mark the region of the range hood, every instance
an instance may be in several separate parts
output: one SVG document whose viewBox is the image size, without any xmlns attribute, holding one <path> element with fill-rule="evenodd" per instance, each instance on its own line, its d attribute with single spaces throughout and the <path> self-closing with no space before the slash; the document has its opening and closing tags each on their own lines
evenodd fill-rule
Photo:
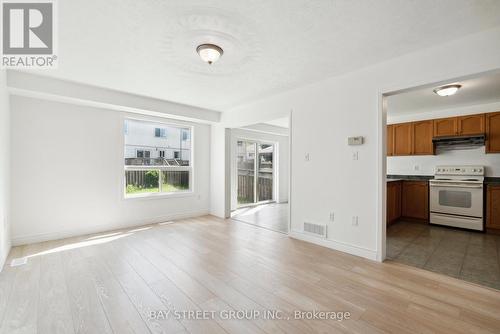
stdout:
<svg viewBox="0 0 500 334">
<path fill-rule="evenodd" d="M 486 145 L 485 144 L 485 134 L 479 134 L 477 135 L 456 136 L 442 137 L 436 137 L 432 139 L 434 146 L 435 144 L 436 149 L 449 150 L 468 149 Z"/>
</svg>

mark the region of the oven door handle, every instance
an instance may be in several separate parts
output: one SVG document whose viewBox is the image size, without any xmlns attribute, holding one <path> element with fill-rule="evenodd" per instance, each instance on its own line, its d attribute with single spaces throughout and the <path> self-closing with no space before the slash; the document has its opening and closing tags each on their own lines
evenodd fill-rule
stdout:
<svg viewBox="0 0 500 334">
<path fill-rule="evenodd" d="M 438 183 L 440 184 L 435 183 L 431 183 L 430 186 L 433 187 L 441 187 L 458 188 L 479 189 L 483 188 L 483 185 L 477 185 L 463 184 L 457 185 L 459 184 L 448 184 Z"/>
</svg>

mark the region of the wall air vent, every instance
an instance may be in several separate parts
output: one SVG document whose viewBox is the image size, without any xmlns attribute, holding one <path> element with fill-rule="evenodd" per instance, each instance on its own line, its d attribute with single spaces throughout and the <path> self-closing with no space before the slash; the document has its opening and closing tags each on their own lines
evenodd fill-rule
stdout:
<svg viewBox="0 0 500 334">
<path fill-rule="evenodd" d="M 305 222 L 303 228 L 304 232 L 325 238 L 326 238 L 327 232 L 327 226 L 325 225 L 316 224 Z"/>
</svg>

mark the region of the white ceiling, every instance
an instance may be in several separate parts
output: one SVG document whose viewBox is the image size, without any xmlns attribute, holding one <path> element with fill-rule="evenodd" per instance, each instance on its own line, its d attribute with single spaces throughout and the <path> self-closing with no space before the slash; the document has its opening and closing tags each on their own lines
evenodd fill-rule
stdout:
<svg viewBox="0 0 500 334">
<path fill-rule="evenodd" d="M 281 118 L 269 121 L 266 121 L 265 124 L 274 125 L 272 126 L 277 126 L 285 128 L 289 128 L 289 118 L 287 117 L 283 118 Z"/>
<path fill-rule="evenodd" d="M 441 97 L 433 92 L 434 87 L 429 87 L 413 90 L 388 97 L 388 115 L 395 116 L 411 115 L 433 111 L 458 108 L 470 106 L 500 102 L 500 72 L 498 72 L 460 81 L 448 82 L 463 85 L 456 94 L 448 97 Z"/>
<path fill-rule="evenodd" d="M 168 0 L 66 0 L 58 1 L 59 33 L 59 66 L 57 70 L 40 72 L 45 75 L 223 111 L 233 106 L 327 77 L 343 73 L 397 56 L 500 25 L 500 0 L 418 0 L 313 0 Z M 210 66 L 202 62 L 195 52 L 195 46 L 206 41 L 218 44 L 226 51 L 220 61 Z"/>
</svg>

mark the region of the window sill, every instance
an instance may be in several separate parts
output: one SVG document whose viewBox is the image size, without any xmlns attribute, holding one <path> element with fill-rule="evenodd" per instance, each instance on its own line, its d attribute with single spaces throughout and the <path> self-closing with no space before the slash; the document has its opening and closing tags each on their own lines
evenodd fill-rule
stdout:
<svg viewBox="0 0 500 334">
<path fill-rule="evenodd" d="M 138 195 L 124 195 L 123 200 L 127 201 L 132 200 L 156 200 L 172 198 L 173 198 L 193 197 L 197 195 L 192 191 L 182 191 L 182 192 L 160 193 L 136 194 Z"/>
</svg>

